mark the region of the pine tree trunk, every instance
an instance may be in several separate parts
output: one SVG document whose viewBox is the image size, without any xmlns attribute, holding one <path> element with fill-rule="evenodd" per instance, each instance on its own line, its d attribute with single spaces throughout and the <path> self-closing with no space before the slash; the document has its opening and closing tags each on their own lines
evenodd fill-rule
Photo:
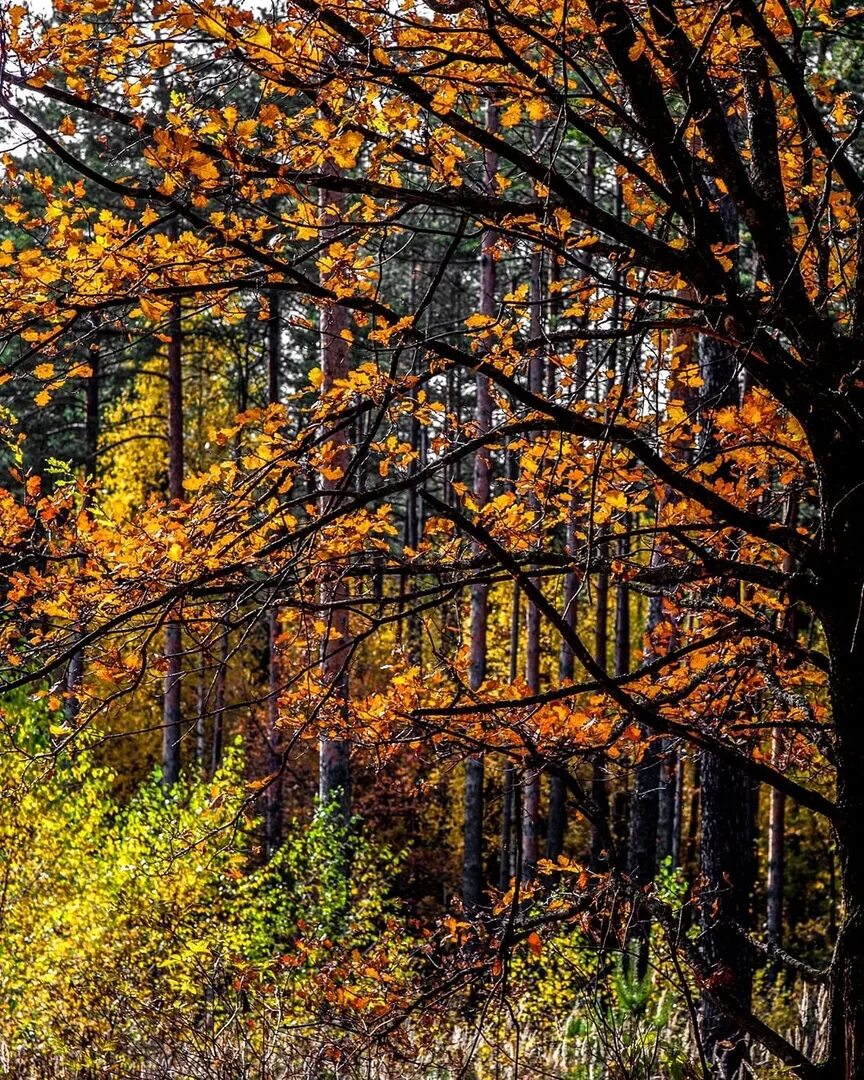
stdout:
<svg viewBox="0 0 864 1080">
<path fill-rule="evenodd" d="M 507 889 L 514 870 L 513 830 L 517 795 L 517 770 L 509 759 L 504 765 L 504 775 L 499 870 L 499 888 L 503 891 Z M 518 677 L 520 630 L 521 590 L 518 583 L 514 581 L 512 593 L 511 618 L 509 652 L 509 681 L 512 687 Z M 509 463 L 511 479 L 515 480 L 515 460 L 511 454 Z"/>
<path fill-rule="evenodd" d="M 280 619 L 277 607 L 271 603 L 267 620 L 268 646 L 268 690 L 266 734 L 268 784 L 265 793 L 265 850 L 268 860 L 278 850 L 282 837 L 283 807 L 283 776 L 282 743 L 279 721 L 279 695 L 281 687 L 279 656 Z M 267 345 L 268 405 L 277 405 L 280 400 L 281 353 L 282 349 L 280 298 L 277 290 L 270 289 L 268 296 Z"/>
<path fill-rule="evenodd" d="M 522 827 L 522 875 L 527 879 L 535 876 L 539 855 L 539 822 L 541 793 L 541 774 L 538 769 L 530 768 L 523 772 Z M 529 600 L 526 606 L 526 645 L 525 666 L 526 682 L 529 695 L 537 695 L 540 690 L 540 614 L 536 605 Z M 538 340 L 542 334 L 543 276 L 542 252 L 538 249 L 532 252 L 529 296 L 531 309 L 530 332 L 532 339 Z M 544 366 L 542 350 L 537 346 L 529 358 L 528 389 L 536 395 L 542 395 L 544 388 Z M 532 494 L 528 503 L 535 511 L 539 509 L 536 498 Z M 532 574 L 531 581 L 536 588 L 541 588 L 540 577 Z"/>
<path fill-rule="evenodd" d="M 660 804 L 661 764 L 656 741 L 651 739 L 647 743 L 635 769 L 628 847 L 628 872 L 635 885 L 642 887 L 654 879 L 657 867 L 657 848 Z M 638 979 L 644 978 L 648 970 L 650 921 L 641 919 L 634 926 L 632 935 L 636 942 L 635 953 L 635 973 Z M 646 623 L 646 633 L 648 637 L 661 618 L 662 606 L 660 597 L 655 595 L 650 598 Z"/>
<path fill-rule="evenodd" d="M 322 644 L 322 677 L 334 701 L 340 708 L 342 721 L 347 721 L 348 688 L 347 664 L 351 643 L 346 584 L 339 575 L 322 583 L 320 596 L 328 626 Z M 322 736 L 319 742 L 319 797 L 322 807 L 335 806 L 342 822 L 346 824 L 350 821 L 350 749 L 348 741 L 341 737 Z M 349 319 L 347 309 L 337 303 L 325 301 L 320 318 L 322 392 L 326 394 L 337 380 L 346 378 L 349 372 L 347 340 L 342 337 L 342 331 L 348 329 Z M 341 427 L 329 434 L 330 469 L 346 471 L 350 459 L 347 432 Z M 322 205 L 327 231 L 338 225 L 342 215 L 344 197 L 336 193 L 322 192 Z M 331 480 L 321 477 L 320 484 L 325 494 L 321 500 L 325 507 L 330 507 L 332 497 L 327 495 L 327 491 L 338 491 L 342 483 L 341 476 Z"/>
<path fill-rule="evenodd" d="M 608 609 L 609 579 L 607 573 L 598 573 L 595 589 L 595 626 L 594 659 L 606 671 L 608 660 Z M 606 763 L 602 754 L 598 753 L 595 757 L 592 767 L 591 790 L 592 800 L 602 818 L 609 821 L 609 787 Z M 592 826 L 590 865 L 597 871 L 605 866 L 608 855 L 604 838 L 604 829 Z"/>
<path fill-rule="evenodd" d="M 478 907 L 482 899 L 483 881 L 484 767 L 482 756 L 471 756 L 466 762 L 463 826 L 462 900 L 469 912 Z M 488 611 L 488 584 L 477 582 L 471 588 L 471 606 L 469 680 L 471 690 L 478 691 L 486 676 Z M 494 255 L 495 236 L 493 230 L 486 229 L 481 240 L 480 291 L 480 313 L 494 316 L 496 301 L 496 265 Z M 475 452 L 473 492 L 475 504 L 481 508 L 488 502 L 490 489 L 491 463 L 488 449 L 484 447 Z M 492 419 L 492 400 L 488 378 L 478 373 L 476 383 L 475 427 L 478 435 L 490 431 Z M 486 189 L 492 191 L 498 162 L 494 154 L 486 152 L 484 160 Z M 490 101 L 486 111 L 486 127 L 491 132 L 497 131 L 497 109 Z M 483 550 L 475 547 L 478 554 Z"/>
<path fill-rule="evenodd" d="M 766 894 L 766 933 L 769 941 L 776 945 L 781 945 L 783 936 L 783 906 L 785 859 L 785 834 L 786 796 L 775 788 L 771 788 L 769 799 L 767 871 Z M 771 755 L 772 763 L 781 771 L 784 748 L 782 736 L 779 731 L 775 731 L 772 737 Z"/>
<path fill-rule="evenodd" d="M 90 483 L 96 479 L 98 466 L 98 447 L 100 431 L 100 405 L 101 349 L 99 318 L 94 315 L 93 336 L 88 352 L 90 374 L 87 378 L 85 391 L 84 454 L 84 465 L 87 479 Z M 79 713 L 81 692 L 84 675 L 85 656 L 83 648 L 79 648 L 72 654 L 66 674 L 66 695 L 64 703 L 64 715 L 67 725 L 71 725 Z M 90 501 L 89 488 L 84 501 L 84 509 L 89 509 Z M 79 641 L 84 628 L 79 626 L 76 632 Z"/>
<path fill-rule="evenodd" d="M 221 630 L 219 640 L 219 654 L 215 679 L 211 744 L 211 775 L 215 774 L 221 765 L 223 750 L 225 723 L 226 679 L 229 649 L 229 631 L 227 623 Z"/>
<path fill-rule="evenodd" d="M 165 625 L 165 652 L 167 667 L 164 682 L 162 756 L 162 783 L 169 790 L 179 779 L 181 760 L 182 718 L 182 634 L 180 621 L 172 615 Z M 173 296 L 168 321 L 168 426 L 169 452 L 168 483 L 169 502 L 175 503 L 183 500 L 184 455 L 181 304 L 178 296 Z M 177 236 L 175 227 L 173 237 Z"/>
<path fill-rule="evenodd" d="M 567 828 L 567 792 L 563 781 L 559 776 L 550 777 L 548 797 L 547 858 L 555 860 L 563 851 Z M 569 569 L 564 574 L 562 590 L 562 613 L 565 621 L 572 630 L 576 627 L 578 583 L 577 575 Z M 559 646 L 558 675 L 560 685 L 573 682 L 575 668 L 573 650 L 563 638 Z M 570 516 L 566 527 L 565 552 L 572 556 L 575 549 L 575 514 Z M 571 493 L 571 503 L 576 497 Z"/>
</svg>

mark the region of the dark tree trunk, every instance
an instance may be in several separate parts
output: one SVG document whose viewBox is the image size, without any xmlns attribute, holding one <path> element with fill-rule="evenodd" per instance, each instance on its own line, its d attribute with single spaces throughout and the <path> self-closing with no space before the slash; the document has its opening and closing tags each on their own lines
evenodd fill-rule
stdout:
<svg viewBox="0 0 864 1080">
<path fill-rule="evenodd" d="M 504 779 L 500 847 L 499 886 L 502 890 L 506 890 L 514 871 L 513 832 L 517 799 L 517 770 L 509 759 L 504 765 Z M 520 585 L 514 581 L 512 596 L 509 654 L 509 681 L 512 686 L 518 677 L 520 629 L 521 593 Z M 510 462 L 511 474 L 515 472 L 514 461 L 511 455 Z M 510 477 L 515 480 L 515 474 Z"/>
<path fill-rule="evenodd" d="M 88 356 L 90 373 L 86 381 L 85 397 L 84 450 L 83 457 L 87 481 L 93 482 L 96 478 L 98 466 L 98 447 L 100 431 L 100 404 L 101 348 L 99 318 L 95 316 Z M 85 661 L 84 649 L 80 648 L 73 653 L 66 674 L 66 696 L 64 704 L 64 714 L 67 724 L 71 724 L 79 713 Z M 84 509 L 90 508 L 90 496 L 88 488 L 84 501 Z M 79 640 L 84 628 L 79 626 L 77 633 Z"/>
<path fill-rule="evenodd" d="M 463 831 L 462 899 L 468 911 L 478 908 L 482 898 L 483 881 L 484 763 L 479 754 L 466 760 Z M 471 609 L 469 675 L 471 689 L 477 691 L 486 677 L 488 609 L 488 584 L 477 582 L 471 588 Z M 495 233 L 488 229 L 483 232 L 481 243 L 480 285 L 480 313 L 490 315 L 495 313 L 496 267 L 494 255 Z M 475 503 L 481 508 L 489 501 L 491 464 L 488 448 L 481 448 L 475 453 L 473 491 Z M 492 400 L 488 378 L 478 373 L 476 384 L 475 424 L 478 435 L 490 431 L 492 419 Z M 487 150 L 484 161 L 486 190 L 493 190 L 497 164 L 497 157 Z M 490 101 L 486 111 L 486 127 L 491 132 L 497 131 L 497 109 Z"/>
<path fill-rule="evenodd" d="M 608 660 L 608 625 L 609 579 L 605 572 L 597 575 L 595 602 L 595 627 L 594 656 L 597 663 L 606 671 Z M 600 815 L 607 823 L 609 819 L 609 788 L 608 773 L 604 756 L 598 753 L 592 766 L 591 792 L 592 800 Z M 596 870 L 602 869 L 606 862 L 607 854 L 604 836 L 605 830 L 594 826 L 592 830 L 590 860 L 591 866 Z"/>
<path fill-rule="evenodd" d="M 523 772 L 522 815 L 522 874 L 526 879 L 535 876 L 539 855 L 541 772 L 530 767 Z M 528 693 L 533 696 L 540 692 L 540 613 L 535 603 L 528 600 L 526 604 L 526 637 L 525 674 Z M 542 285 L 543 262 L 541 252 L 537 250 L 532 253 L 530 281 L 531 324 L 530 331 L 532 339 L 540 338 L 542 330 L 541 310 L 544 299 Z M 544 365 L 542 352 L 536 348 L 529 359 L 528 388 L 535 394 L 542 395 Z M 536 588 L 542 588 L 539 576 L 531 575 L 531 581 Z M 537 500 L 532 495 L 528 501 L 532 509 L 537 510 Z"/>
<path fill-rule="evenodd" d="M 752 891 L 755 872 L 753 844 L 755 803 L 755 788 L 738 770 L 708 753 L 703 753 L 701 765 L 702 808 L 700 866 L 708 887 L 702 895 L 702 952 L 712 969 L 712 979 L 731 990 L 743 1007 L 750 1009 L 752 996 L 752 960 L 750 951 L 742 946 L 741 931 L 750 929 Z M 701 1004 L 701 1035 L 704 1048 L 719 1078 L 731 1080 L 740 1076 L 748 1055 L 747 1042 L 736 1023 L 705 994 Z"/>
<path fill-rule="evenodd" d="M 565 785 L 561 777 L 553 776 L 549 782 L 548 799 L 547 858 L 555 860 L 563 851 L 567 828 L 567 797 Z M 576 626 L 578 581 L 576 573 L 569 569 L 564 576 L 562 598 L 562 612 L 565 622 L 573 630 Z M 562 638 L 559 651 L 558 674 L 560 685 L 573 681 L 575 668 L 573 651 L 567 641 Z M 565 550 L 572 555 L 575 548 L 575 517 L 570 515 L 567 525 L 567 533 L 565 541 Z"/>
<path fill-rule="evenodd" d="M 181 760 L 182 716 L 182 634 L 180 621 L 173 614 L 166 623 L 165 636 L 165 652 L 167 667 L 164 681 L 162 759 L 162 783 L 169 790 L 179 779 Z M 183 501 L 184 453 L 181 304 L 179 297 L 174 296 L 171 303 L 168 324 L 168 428 L 169 450 L 168 485 L 169 500 L 173 503 Z M 172 233 L 176 238 L 176 226 Z"/>
<path fill-rule="evenodd" d="M 221 628 L 219 639 L 219 653 L 214 681 L 213 715 L 211 745 L 211 775 L 216 773 L 220 766 L 222 761 L 225 721 L 225 695 L 227 667 L 229 651 L 229 632 L 227 624 Z"/>
<path fill-rule="evenodd" d="M 347 722 L 348 690 L 348 660 L 351 644 L 346 583 L 340 575 L 322 582 L 319 599 L 327 610 L 328 623 L 322 644 L 322 675 L 332 700 L 337 704 L 341 722 Z M 350 745 L 343 736 L 321 736 L 319 744 L 319 797 L 322 807 L 335 806 L 341 822 L 346 825 L 350 820 Z M 337 380 L 346 378 L 349 372 L 348 343 L 341 333 L 349 328 L 348 310 L 337 303 L 325 302 L 320 315 L 320 347 L 322 378 L 322 392 L 326 393 Z M 343 426 L 329 433 L 330 464 L 332 469 L 346 472 L 350 458 L 347 434 Z M 342 215 L 344 198 L 336 193 L 322 192 L 322 204 L 327 230 L 337 227 Z M 322 477 L 320 483 L 325 493 L 321 501 L 328 508 L 331 500 L 325 492 L 341 488 L 342 480 L 340 476 L 332 481 Z"/>
<path fill-rule="evenodd" d="M 268 692 L 266 729 L 267 773 L 270 778 L 265 793 L 265 852 L 268 859 L 278 850 L 282 837 L 283 809 L 283 776 L 282 743 L 279 721 L 279 696 L 281 685 L 279 654 L 280 621 L 278 607 L 273 603 L 269 608 L 267 621 L 268 643 Z M 280 399 L 282 328 L 278 290 L 272 289 L 268 295 L 267 346 L 268 405 L 277 405 Z"/>
<path fill-rule="evenodd" d="M 782 943 L 783 933 L 786 824 L 786 795 L 772 787 L 769 794 L 767 871 L 766 890 L 766 932 L 769 942 L 778 946 Z M 782 729 L 774 729 L 771 742 L 771 762 L 781 773 L 785 766 L 786 741 Z M 789 602 L 780 620 L 781 628 L 794 639 L 796 632 L 795 606 Z M 798 511 L 797 500 L 791 497 L 787 503 L 786 523 L 794 526 Z M 794 568 L 793 560 L 788 555 L 783 562 L 783 571 L 791 574 Z"/>
<path fill-rule="evenodd" d="M 835 827 L 842 903 L 842 914 L 831 967 L 832 985 L 830 1075 L 847 1080 L 860 1080 L 864 1075 L 864 827 L 864 724 L 862 720 L 862 673 L 864 669 L 864 563 L 860 541 L 864 533 L 864 495 L 860 483 L 860 448 L 864 435 L 850 445 L 838 434 L 835 418 L 828 415 L 810 435 L 819 477 L 823 530 L 819 600 L 831 664 L 830 693 L 835 739 L 838 814 Z"/>
<path fill-rule="evenodd" d="M 785 857 L 785 834 L 786 796 L 773 787 L 769 796 L 767 871 L 766 894 L 766 934 L 772 944 L 781 945 L 783 936 L 783 912 Z M 779 770 L 783 769 L 783 738 L 779 732 L 775 731 L 772 737 L 771 761 Z"/>
<path fill-rule="evenodd" d="M 755 811 L 756 795 L 754 786 L 734 765 L 720 760 L 708 751 L 701 754 L 701 831 L 700 868 L 707 887 L 701 898 L 702 948 L 712 970 L 712 978 L 721 981 L 747 1009 L 752 999 L 752 961 L 749 951 L 741 947 L 741 931 L 750 931 L 752 896 L 755 874 Z M 727 346 L 703 336 L 698 344 L 703 385 L 701 394 L 703 433 L 701 455 L 710 459 L 715 447 L 711 418 L 717 409 L 737 406 L 739 399 L 737 360 Z M 704 1049 L 719 1078 L 735 1080 L 742 1075 L 748 1055 L 747 1041 L 733 1019 L 706 993 L 701 999 L 701 1035 Z M 726 222 L 730 240 L 737 240 L 737 219 Z"/>
<path fill-rule="evenodd" d="M 661 739 L 659 743 L 660 762 L 657 849 L 657 862 L 658 866 L 668 858 L 673 866 L 677 866 L 680 841 L 680 799 L 682 791 L 681 776 L 682 763 L 675 742 L 670 739 Z"/>
<path fill-rule="evenodd" d="M 660 808 L 661 762 L 656 739 L 647 742 L 643 753 L 635 768 L 628 848 L 628 872 L 634 883 L 641 887 L 654 879 L 657 868 L 657 849 Z M 648 970 L 650 921 L 641 918 L 633 927 L 632 937 L 635 942 L 635 974 L 640 979 L 644 978 Z M 659 596 L 651 596 L 647 615 L 646 636 L 650 634 L 661 618 L 661 600 Z"/>
</svg>

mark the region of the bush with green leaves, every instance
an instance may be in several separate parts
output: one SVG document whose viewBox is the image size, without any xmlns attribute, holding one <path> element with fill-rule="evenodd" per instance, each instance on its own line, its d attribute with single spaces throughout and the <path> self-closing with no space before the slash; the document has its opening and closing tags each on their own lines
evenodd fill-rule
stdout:
<svg viewBox="0 0 864 1080">
<path fill-rule="evenodd" d="M 113 776 L 83 742 L 56 760 L 48 751 L 48 719 L 37 705 L 7 707 L 7 727 L 14 719 L 17 753 L 8 745 L 0 758 L 0 1001 L 0 1065 L 5 1075 L 127 1075 L 190 1077 L 244 1075 L 255 1062 L 259 1072 L 269 1055 L 295 1053 L 285 1045 L 302 1033 L 306 1055 L 333 1004 L 326 977 L 342 952 L 378 948 L 391 913 L 387 882 L 399 860 L 323 809 L 310 824 L 293 823 L 277 856 L 266 866 L 255 860 L 258 822 L 251 810 L 240 746 L 231 747 L 218 774 L 209 782 L 184 778 L 167 797 L 156 772 L 125 806 L 117 803 Z"/>
</svg>

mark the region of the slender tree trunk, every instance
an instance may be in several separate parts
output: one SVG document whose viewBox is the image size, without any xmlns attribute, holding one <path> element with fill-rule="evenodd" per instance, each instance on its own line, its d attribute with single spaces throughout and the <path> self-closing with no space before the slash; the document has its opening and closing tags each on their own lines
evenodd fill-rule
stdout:
<svg viewBox="0 0 864 1080">
<path fill-rule="evenodd" d="M 93 336 L 88 352 L 90 374 L 87 378 L 85 391 L 84 454 L 84 467 L 88 482 L 93 482 L 97 476 L 100 427 L 101 345 L 98 316 L 96 316 L 93 327 Z M 66 674 L 66 696 L 64 704 L 64 716 L 67 724 L 71 724 L 79 712 L 81 704 L 80 700 L 84 673 L 85 657 L 83 648 L 79 648 L 72 654 Z M 84 510 L 89 509 L 90 498 L 89 489 L 84 501 Z M 75 633 L 79 639 L 84 630 L 80 625 Z"/>
<path fill-rule="evenodd" d="M 595 625 L 594 656 L 596 661 L 606 671 L 608 660 L 608 606 L 609 584 L 608 575 L 604 572 L 597 576 L 595 591 Z M 609 821 L 609 790 L 608 773 L 602 752 L 595 755 L 592 767 L 591 792 L 593 801 L 603 819 Z M 601 869 L 606 861 L 604 830 L 596 827 L 592 827 L 590 862 L 593 869 Z"/>
<path fill-rule="evenodd" d="M 657 851 L 660 799 L 661 763 L 656 741 L 649 738 L 635 768 L 628 848 L 628 872 L 634 884 L 641 887 L 653 880 L 657 869 Z M 642 980 L 648 971 L 650 922 L 643 920 L 633 927 L 633 936 L 636 940 L 635 957 L 635 975 Z M 662 601 L 660 596 L 654 594 L 649 601 L 646 624 L 646 635 L 648 639 L 662 616 Z"/>
<path fill-rule="evenodd" d="M 500 851 L 499 889 L 506 890 L 513 874 L 513 829 L 516 798 L 516 770 L 511 760 L 506 760 L 504 768 L 504 776 Z M 514 581 L 512 595 L 509 653 L 509 681 L 512 687 L 518 675 L 520 631 L 521 590 L 518 583 Z M 514 460 L 511 456 L 511 469 L 514 465 Z"/>
<path fill-rule="evenodd" d="M 196 701 L 195 736 L 195 760 L 199 773 L 204 770 L 206 759 L 206 725 L 208 701 L 207 674 L 208 662 L 206 645 L 202 645 L 200 652 L 200 661 L 197 684 Z"/>
<path fill-rule="evenodd" d="M 478 908 L 482 898 L 483 875 L 484 767 L 482 756 L 468 757 L 465 767 L 465 793 L 464 797 L 462 899 L 468 911 Z M 478 691 L 486 675 L 488 610 L 488 585 L 476 582 L 471 589 L 471 611 L 469 673 L 470 688 Z M 481 240 L 480 292 L 480 313 L 494 316 L 496 301 L 496 264 L 494 256 L 495 233 L 487 228 Z M 488 448 L 482 448 L 475 453 L 473 493 L 476 505 L 481 508 L 489 501 L 491 464 Z M 476 381 L 475 425 L 478 434 L 490 431 L 492 418 L 492 401 L 488 378 L 478 373 Z M 493 190 L 498 158 L 488 150 L 485 155 L 485 188 Z M 489 101 L 486 112 L 486 127 L 491 132 L 497 131 L 497 108 Z"/>
<path fill-rule="evenodd" d="M 279 725 L 279 697 L 281 682 L 279 655 L 280 621 L 278 608 L 273 602 L 268 611 L 267 627 L 268 637 L 268 694 L 266 730 L 268 783 L 265 794 L 265 847 L 268 860 L 274 855 L 281 843 L 283 816 L 283 777 L 282 740 Z M 282 340 L 282 327 L 279 291 L 271 289 L 268 296 L 267 345 L 268 405 L 277 405 L 280 400 L 280 387 Z"/>
<path fill-rule="evenodd" d="M 220 631 L 218 666 L 215 676 L 211 752 L 211 775 L 216 773 L 220 766 L 222 761 L 225 723 L 226 679 L 229 650 L 229 631 L 227 622 Z"/>
<path fill-rule="evenodd" d="M 554 861 L 563 851 L 567 827 L 566 788 L 561 777 L 555 776 L 550 778 L 548 800 L 547 857 Z M 568 569 L 564 575 L 562 597 L 562 612 L 567 625 L 572 629 L 576 628 L 578 578 L 574 571 Z M 574 676 L 574 654 L 569 644 L 562 639 L 559 650 L 558 676 L 561 684 L 572 683 Z M 575 506 L 574 513 L 570 513 L 566 527 L 565 552 L 572 557 L 575 547 Z M 571 505 L 575 500 L 575 493 L 570 492 Z"/>
<path fill-rule="evenodd" d="M 781 945 L 783 934 L 783 904 L 784 888 L 786 796 L 775 788 L 771 788 L 769 797 L 768 842 L 766 896 L 766 932 L 769 941 L 776 945 Z M 775 730 L 772 736 L 771 753 L 772 763 L 782 772 L 784 751 L 784 741 L 780 732 Z"/>
<path fill-rule="evenodd" d="M 673 739 L 663 739 L 658 741 L 660 762 L 657 849 L 657 865 L 670 858 L 673 866 L 677 865 L 680 834 L 681 761 L 676 744 Z"/>
<path fill-rule="evenodd" d="M 522 824 L 522 872 L 525 879 L 535 876 L 539 855 L 539 824 L 541 789 L 541 775 L 538 769 L 528 768 L 523 773 Z M 529 600 L 526 605 L 526 650 L 525 669 L 528 695 L 537 695 L 540 690 L 540 614 L 536 605 Z M 535 339 L 540 337 L 542 330 L 541 310 L 544 299 L 542 287 L 542 252 L 538 249 L 532 253 L 530 281 L 531 337 Z M 542 351 L 537 347 L 529 358 L 528 388 L 533 394 L 542 395 L 544 388 L 544 367 Z M 541 588 L 540 576 L 532 575 L 531 580 L 535 587 Z M 533 510 L 539 510 L 536 497 L 532 496 L 529 501 Z"/>
<path fill-rule="evenodd" d="M 181 760 L 182 716 L 182 643 L 181 622 L 172 612 L 165 629 L 165 651 L 167 669 L 164 681 L 162 759 L 162 783 L 169 790 L 179 779 Z M 168 425 L 169 451 L 168 486 L 169 500 L 173 503 L 183 501 L 184 453 L 181 302 L 176 294 L 171 301 L 168 323 Z M 176 240 L 176 225 L 171 233 Z"/>
<path fill-rule="evenodd" d="M 769 794 L 767 870 L 766 891 L 766 933 L 769 941 L 776 945 L 782 944 L 783 932 L 785 858 L 786 795 L 772 787 Z M 771 741 L 771 762 L 781 773 L 785 766 L 786 741 L 782 729 L 774 729 Z M 795 606 L 789 602 L 780 620 L 781 630 L 794 639 L 796 632 Z M 797 500 L 791 497 L 787 502 L 786 521 L 787 525 L 794 525 L 797 515 Z M 793 559 L 787 555 L 783 561 L 782 568 L 785 573 L 792 573 L 794 569 Z"/>
<path fill-rule="evenodd" d="M 320 593 L 321 603 L 330 609 L 324 616 L 328 623 L 322 646 L 322 673 L 325 684 L 340 707 L 343 721 L 347 721 L 348 690 L 347 664 L 351 643 L 351 637 L 347 604 L 348 592 L 344 579 L 337 576 L 323 582 Z M 342 822 L 346 824 L 350 821 L 350 744 L 345 738 L 324 736 L 319 741 L 319 797 L 322 807 L 336 806 Z M 349 346 L 341 331 L 348 329 L 350 319 L 346 308 L 336 303 L 326 302 L 322 309 L 320 321 L 322 392 L 326 394 L 337 380 L 346 378 L 349 372 Z M 330 468 L 344 474 L 351 460 L 346 429 L 340 428 L 331 433 L 329 439 Z M 337 226 L 342 214 L 345 198 L 338 193 L 322 192 L 321 198 L 327 229 Z M 323 491 L 338 491 L 342 483 L 341 475 L 332 481 L 322 477 L 320 483 Z M 335 496 L 324 494 L 322 502 L 328 507 Z"/>
</svg>

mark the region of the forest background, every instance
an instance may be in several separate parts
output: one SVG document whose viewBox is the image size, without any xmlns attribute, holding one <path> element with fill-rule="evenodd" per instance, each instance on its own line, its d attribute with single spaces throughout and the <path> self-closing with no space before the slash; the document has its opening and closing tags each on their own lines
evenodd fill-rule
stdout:
<svg viewBox="0 0 864 1080">
<path fill-rule="evenodd" d="M 12 1077 L 864 1077 L 864 630 L 864 484 L 864 190 L 860 65 L 864 10 L 838 2 L 626 0 L 279 0 L 266 10 L 214 0 L 57 0 L 51 12 L 15 3 L 0 8 L 0 108 L 4 115 L 0 241 L 2 484 L 0 491 L 0 1062 Z"/>
</svg>

